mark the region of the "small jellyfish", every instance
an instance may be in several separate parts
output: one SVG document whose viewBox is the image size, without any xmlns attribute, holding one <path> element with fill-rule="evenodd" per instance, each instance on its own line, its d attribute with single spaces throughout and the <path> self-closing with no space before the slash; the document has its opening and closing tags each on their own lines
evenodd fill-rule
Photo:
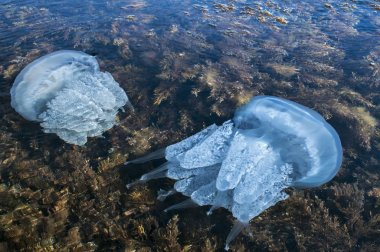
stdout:
<svg viewBox="0 0 380 252">
<path fill-rule="evenodd" d="M 161 199 L 178 192 L 191 198 L 187 200 L 170 207 L 165 211 L 196 205 L 202 206 L 207 205 L 211 206 L 209 213 L 214 209 L 221 207 L 228 209 L 237 220 L 226 240 L 226 250 L 230 243 L 251 220 L 265 210 L 288 197 L 284 190 L 289 187 L 302 188 L 317 187 L 331 180 L 339 170 L 342 160 L 342 149 L 339 137 L 335 130 L 315 111 L 297 103 L 285 99 L 269 96 L 256 96 L 250 102 L 236 111 L 233 120 L 226 121 L 222 126 L 212 125 L 182 141 L 143 157 L 126 163 L 142 163 L 150 160 L 164 157 L 167 161 L 157 169 L 144 175 L 137 181 L 127 186 L 157 178 L 166 177 L 176 180 L 173 191 L 160 191 L 158 198 Z"/>
<path fill-rule="evenodd" d="M 17 76 L 11 89 L 11 106 L 26 119 L 39 122 L 45 133 L 56 133 L 60 138 L 69 143 L 83 146 L 87 141 L 87 137 L 99 136 L 114 125 L 117 112 L 126 104 L 131 107 L 127 96 L 124 91 L 108 72 L 101 72 L 96 58 L 83 52 L 67 50 L 60 50 L 39 58 L 26 66 Z"/>
</svg>

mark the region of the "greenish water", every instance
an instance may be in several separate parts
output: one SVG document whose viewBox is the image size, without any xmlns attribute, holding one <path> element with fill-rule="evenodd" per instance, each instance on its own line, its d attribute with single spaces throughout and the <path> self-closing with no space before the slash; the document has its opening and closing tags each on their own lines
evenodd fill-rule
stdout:
<svg viewBox="0 0 380 252">
<path fill-rule="evenodd" d="M 169 180 L 157 180 L 132 190 L 125 189 L 125 185 L 160 163 L 128 168 L 123 165 L 125 161 L 154 151 L 184 138 L 213 123 L 220 123 L 232 117 L 234 110 L 254 96 L 261 94 L 284 97 L 318 110 L 337 130 L 343 142 L 344 158 L 342 169 L 334 180 L 323 187 L 304 191 L 292 190 L 290 199 L 270 209 L 251 222 L 252 236 L 248 231 L 241 234 L 231 246 L 235 251 L 278 250 L 301 251 L 312 250 L 376 251 L 379 245 L 380 205 L 380 133 L 378 127 L 380 116 L 380 1 L 374 1 L 209 1 L 11 1 L 3 0 L 0 6 L 0 250 L 53 250 L 62 249 L 148 251 L 220 251 L 232 223 L 232 215 L 221 209 L 211 216 L 205 215 L 206 209 L 198 208 L 167 213 L 161 210 L 185 198 L 175 196 L 162 203 L 154 198 L 159 188 L 169 189 L 173 182 Z M 92 138 L 83 148 L 66 144 L 53 134 L 44 134 L 38 124 L 26 121 L 11 108 L 9 91 L 16 76 L 28 63 L 45 54 L 62 49 L 80 50 L 96 56 L 102 70 L 110 72 L 129 96 L 136 112 L 119 113 L 119 124 L 104 134 L 104 138 Z"/>
</svg>

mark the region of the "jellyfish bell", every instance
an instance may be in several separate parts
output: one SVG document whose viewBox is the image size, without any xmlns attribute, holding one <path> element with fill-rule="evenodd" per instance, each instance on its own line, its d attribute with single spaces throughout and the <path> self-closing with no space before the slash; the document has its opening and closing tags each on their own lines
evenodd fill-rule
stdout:
<svg viewBox="0 0 380 252">
<path fill-rule="evenodd" d="M 299 104 L 285 99 L 269 96 L 259 96 L 253 98 L 249 103 L 237 110 L 233 119 L 225 122 L 221 127 L 214 124 L 178 143 L 169 146 L 144 157 L 132 161 L 128 163 L 141 163 L 154 159 L 163 157 L 168 161 L 152 172 L 143 175 L 141 179 L 127 186 L 162 177 L 168 177 L 175 180 L 174 189 L 168 192 L 160 192 L 159 198 L 164 199 L 175 191 L 190 197 L 189 200 L 170 207 L 166 211 L 196 205 L 211 205 L 210 214 L 214 208 L 222 207 L 228 209 L 237 220 L 226 240 L 226 250 L 228 245 L 252 219 L 265 210 L 288 197 L 284 190 L 290 187 L 302 188 L 319 186 L 331 180 L 339 170 L 342 160 L 342 149 L 339 137 L 334 129 L 315 111 Z"/>
<path fill-rule="evenodd" d="M 294 169 L 292 186 L 302 188 L 319 186 L 331 180 L 337 174 L 342 162 L 342 148 L 339 136 L 332 126 L 326 122 L 320 114 L 313 110 L 295 102 L 277 97 L 265 96 L 257 96 L 252 101 L 236 111 L 233 121 L 238 129 L 254 121 L 253 131 L 262 132 L 266 129 L 270 129 L 270 132 L 277 137 L 275 139 L 268 134 L 262 136 L 266 141 L 271 142 L 274 147 L 278 149 L 282 159 L 286 162 L 292 164 Z"/>
<path fill-rule="evenodd" d="M 95 58 L 82 52 L 77 51 L 61 50 L 41 57 L 26 66 L 17 76 L 11 89 L 11 93 L 12 99 L 11 104 L 13 108 L 27 120 L 35 121 L 39 121 L 38 115 L 42 113 L 46 104 L 45 100 L 49 100 L 54 97 L 56 92 L 62 90 L 67 80 L 63 75 L 72 75 L 82 70 L 99 71 L 99 67 Z"/>
<path fill-rule="evenodd" d="M 25 67 L 17 76 L 11 89 L 11 106 L 27 120 L 40 122 L 45 133 L 55 133 L 66 142 L 79 145 L 84 145 L 88 137 L 101 135 L 105 131 L 111 128 L 115 123 L 115 119 L 118 109 L 127 104 L 131 106 L 124 91 L 108 72 L 101 72 L 96 58 L 80 51 L 62 50 L 48 54 L 37 59 Z"/>
</svg>

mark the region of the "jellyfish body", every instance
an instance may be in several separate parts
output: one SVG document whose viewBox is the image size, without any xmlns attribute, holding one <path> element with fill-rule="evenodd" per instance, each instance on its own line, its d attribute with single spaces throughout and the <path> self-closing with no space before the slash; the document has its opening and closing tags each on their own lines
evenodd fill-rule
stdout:
<svg viewBox="0 0 380 252">
<path fill-rule="evenodd" d="M 130 163 L 139 163 L 162 156 L 167 160 L 160 168 L 142 176 L 138 182 L 146 181 L 153 178 L 168 177 L 177 180 L 174 185 L 174 190 L 190 197 L 189 201 L 170 207 L 169 210 L 182 207 L 191 204 L 202 205 L 212 205 L 211 210 L 219 207 L 223 207 L 231 211 L 237 222 L 227 238 L 226 247 L 249 221 L 265 210 L 288 197 L 284 190 L 289 187 L 305 188 L 318 186 L 331 180 L 339 170 L 342 160 L 342 149 L 339 137 L 334 129 L 316 112 L 306 107 L 291 101 L 280 98 L 268 96 L 259 96 L 252 99 L 248 104 L 237 110 L 233 119 L 220 126 L 212 125 L 198 133 L 157 153 L 146 158 L 138 159 Z"/>
<path fill-rule="evenodd" d="M 97 60 L 92 56 L 79 51 L 61 50 L 44 56 L 37 59 L 25 67 L 17 76 L 11 90 L 11 104 L 14 109 L 27 120 L 40 122 L 45 133 L 55 133 L 66 142 L 83 146 L 87 141 L 87 137 L 98 136 L 113 126 L 118 109 L 129 103 L 128 98 L 124 91 L 108 72 L 100 72 Z"/>
</svg>

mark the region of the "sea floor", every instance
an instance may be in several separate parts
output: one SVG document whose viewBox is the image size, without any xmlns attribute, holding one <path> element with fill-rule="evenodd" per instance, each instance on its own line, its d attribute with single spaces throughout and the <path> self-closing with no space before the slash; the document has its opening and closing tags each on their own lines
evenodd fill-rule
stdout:
<svg viewBox="0 0 380 252">
<path fill-rule="evenodd" d="M 231 251 L 377 251 L 380 244 L 380 83 L 380 1 L 372 1 L 236 1 L 169 0 L 165 1 L 93 0 L 86 1 L 4 0 L 0 5 L 0 251 L 212 251 L 223 251 L 225 239 L 233 223 L 233 216 L 227 210 L 219 209 L 209 216 L 205 207 L 163 212 L 165 208 L 187 198 L 176 194 L 163 202 L 156 200 L 158 189 L 171 189 L 173 180 L 159 179 L 127 189 L 125 185 L 161 164 L 162 160 L 140 165 L 125 166 L 124 162 L 147 154 L 181 140 L 214 123 L 220 124 L 232 117 L 235 110 L 256 95 L 273 95 L 290 99 L 316 110 L 336 129 L 342 140 L 344 158 L 341 170 L 332 181 L 318 188 L 305 190 L 289 189 L 290 197 L 252 220 L 248 229 L 242 232 L 231 244 Z M 10 89 L 16 76 L 28 63 L 45 54 L 61 49 L 80 50 L 97 57 L 102 71 L 109 71 L 128 95 L 136 111 L 119 112 L 117 125 L 100 137 L 91 139 L 82 147 L 67 144 L 53 134 L 44 134 L 39 124 L 25 120 L 10 105 Z"/>
</svg>

